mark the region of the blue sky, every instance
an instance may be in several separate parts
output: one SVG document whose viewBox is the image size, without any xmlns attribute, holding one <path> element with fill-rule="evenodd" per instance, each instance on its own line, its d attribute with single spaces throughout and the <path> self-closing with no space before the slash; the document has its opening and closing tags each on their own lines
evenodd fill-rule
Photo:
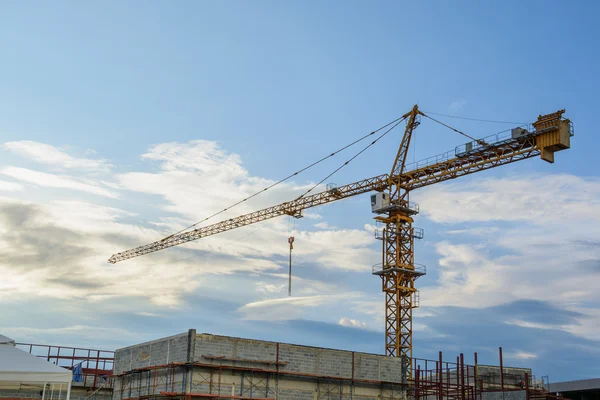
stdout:
<svg viewBox="0 0 600 400">
<path fill-rule="evenodd" d="M 426 238 L 417 244 L 416 262 L 428 265 L 428 275 L 420 280 L 422 308 L 415 312 L 415 356 L 434 358 L 440 349 L 452 359 L 460 352 L 478 352 L 482 363 L 495 363 L 497 347 L 503 345 L 507 364 L 533 367 L 538 376 L 549 374 L 551 381 L 599 376 L 600 283 L 600 187 L 593 119 L 598 107 L 598 4 L 581 1 L 574 5 L 557 2 L 450 3 L 350 2 L 72 2 L 6 2 L 0 5 L 0 43 L 3 49 L 0 86 L 0 301 L 3 311 L 0 332 L 21 341 L 114 348 L 194 328 L 199 331 L 374 352 L 383 352 L 383 300 L 378 279 L 370 275 L 371 265 L 379 262 L 380 243 L 375 240 L 368 198 L 363 196 L 313 210 L 295 223 L 283 218 L 111 266 L 105 260 L 115 252 L 160 238 L 239 200 L 403 114 L 417 102 L 424 111 L 501 121 L 532 122 L 540 114 L 566 108 L 576 130 L 571 151 L 557 153 L 555 164 L 529 160 L 420 190 L 413 195 L 422 211 L 414 225 L 425 228 Z M 329 180 L 340 185 L 390 171 L 402 131 L 398 129 Z M 236 209 L 230 216 L 290 200 L 332 171 L 357 150 L 351 150 Z M 417 129 L 408 159 L 417 160 L 449 150 L 465 141 L 463 137 L 426 121 Z M 474 136 L 482 137 L 514 126 L 439 117 Z M 294 296 L 287 299 L 286 274 L 287 236 L 296 235 Z"/>
</svg>

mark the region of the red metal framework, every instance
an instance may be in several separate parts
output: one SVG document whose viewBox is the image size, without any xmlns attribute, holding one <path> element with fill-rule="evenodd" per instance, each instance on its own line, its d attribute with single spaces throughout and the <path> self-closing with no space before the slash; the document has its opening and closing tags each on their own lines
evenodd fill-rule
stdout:
<svg viewBox="0 0 600 400">
<path fill-rule="evenodd" d="M 413 385 L 411 386 L 412 396 L 415 400 L 425 399 L 429 400 L 433 398 L 437 400 L 447 399 L 470 400 L 476 400 L 480 399 L 484 388 L 478 383 L 477 370 L 476 365 L 465 365 L 463 353 L 457 358 L 456 362 L 443 361 L 442 352 L 439 352 L 439 360 L 431 360 L 415 358 L 412 360 L 413 366 Z"/>
<path fill-rule="evenodd" d="M 543 388 L 532 386 L 530 370 L 519 368 L 507 368 L 503 365 L 502 348 L 499 348 L 499 366 L 478 365 L 478 355 L 474 352 L 474 365 L 465 364 L 464 357 L 462 353 L 456 358 L 456 362 L 443 361 L 442 352 L 439 352 L 439 360 L 412 359 L 412 366 L 414 375 L 410 389 L 411 397 L 416 400 L 441 400 L 445 399 L 462 400 L 481 400 L 484 392 L 514 392 L 518 391 L 524 392 L 526 400 L 567 400 L 554 395 Z"/>
<path fill-rule="evenodd" d="M 74 380 L 73 385 L 90 389 L 107 388 L 112 388 L 112 379 L 115 355 L 114 351 L 62 346 L 22 343 L 16 343 L 17 347 L 49 362 L 70 370 L 74 370 L 79 365 L 81 365 L 81 372 L 80 379 L 74 375 Z"/>
</svg>

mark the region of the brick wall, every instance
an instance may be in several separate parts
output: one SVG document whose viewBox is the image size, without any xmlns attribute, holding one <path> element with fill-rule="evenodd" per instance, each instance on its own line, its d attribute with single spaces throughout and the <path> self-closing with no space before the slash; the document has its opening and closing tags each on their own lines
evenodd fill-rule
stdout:
<svg viewBox="0 0 600 400">
<path fill-rule="evenodd" d="M 117 374 L 137 368 L 149 366 L 167 364 L 173 362 L 183 362 L 187 361 L 188 347 L 188 333 L 184 333 L 157 340 L 143 343 L 116 350 L 115 355 L 115 360 L 114 373 Z"/>
<path fill-rule="evenodd" d="M 156 394 L 166 391 L 219 394 L 223 396 L 237 396 L 251 398 L 275 398 L 283 400 L 317 400 L 335 398 L 354 398 L 362 400 L 401 400 L 406 398 L 406 389 L 403 384 L 402 359 L 370 354 L 312 347 L 204 334 L 197 334 L 193 329 L 187 333 L 116 350 L 115 373 L 119 374 L 131 369 L 178 362 L 194 361 L 205 365 L 187 369 L 182 367 L 175 368 L 169 373 L 165 370 L 140 372 L 116 378 L 113 400 Z M 353 374 L 353 357 L 354 361 L 354 378 L 361 380 L 389 381 L 395 384 L 375 384 L 356 381 L 353 385 L 350 380 Z M 285 374 L 287 372 L 299 374 L 304 376 Z M 273 373 L 278 367 L 281 374 Z M 275 364 L 277 358 L 280 364 Z"/>
<path fill-rule="evenodd" d="M 382 380 L 391 382 L 402 383 L 402 364 L 401 359 L 371 354 L 281 343 L 279 347 L 279 361 L 287 364 L 280 366 L 280 371 L 287 371 L 344 378 L 352 378 L 352 359 L 354 356 L 354 378 L 369 380 Z M 198 334 L 196 338 L 194 357 L 195 361 L 207 363 L 211 362 L 209 356 L 223 356 L 227 358 L 244 360 L 243 364 L 237 361 L 237 365 L 265 368 L 265 364 L 253 363 L 247 360 L 276 361 L 277 343 L 207 334 Z M 220 363 L 226 365 L 232 365 L 236 363 L 225 360 Z"/>
<path fill-rule="evenodd" d="M 526 390 L 519 390 L 517 391 L 491 392 L 482 392 L 482 400 L 526 400 Z"/>
</svg>

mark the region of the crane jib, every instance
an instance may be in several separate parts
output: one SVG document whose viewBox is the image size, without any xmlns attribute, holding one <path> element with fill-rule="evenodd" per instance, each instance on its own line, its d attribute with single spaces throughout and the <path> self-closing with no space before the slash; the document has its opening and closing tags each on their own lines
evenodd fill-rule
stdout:
<svg viewBox="0 0 600 400">
<path fill-rule="evenodd" d="M 367 192 L 386 190 L 393 182 L 408 191 L 479 171 L 546 153 L 544 159 L 553 159 L 553 152 L 566 148 L 570 144 L 565 142 L 564 127 L 557 135 L 550 124 L 555 123 L 558 117 L 546 121 L 542 120 L 540 129 L 520 137 L 499 138 L 496 142 L 478 140 L 479 147 L 472 148 L 468 151 L 460 152 L 457 146 L 452 157 L 445 153 L 432 159 L 431 164 L 427 160 L 406 166 L 403 174 L 395 176 L 385 174 L 331 189 L 251 213 L 204 227 L 174 235 L 158 241 L 113 255 L 107 262 L 114 263 L 233 229 L 279 216 L 296 214 L 306 209 Z M 572 135 L 572 128 L 569 120 L 559 120 L 568 125 L 568 137 Z M 547 142 L 544 149 L 539 144 L 545 140 Z M 546 137 L 552 135 L 557 137 Z"/>
</svg>

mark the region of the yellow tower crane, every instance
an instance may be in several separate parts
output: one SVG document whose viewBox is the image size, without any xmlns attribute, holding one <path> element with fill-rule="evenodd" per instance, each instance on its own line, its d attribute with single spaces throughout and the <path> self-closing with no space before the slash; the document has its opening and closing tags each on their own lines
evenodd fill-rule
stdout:
<svg viewBox="0 0 600 400">
<path fill-rule="evenodd" d="M 414 263 L 414 239 L 423 238 L 422 231 L 413 227 L 413 216 L 418 213 L 418 206 L 409 201 L 409 193 L 413 190 L 440 182 L 540 155 L 543 160 L 554 163 L 554 152 L 569 148 L 573 129 L 571 121 L 562 117 L 564 110 L 541 116 L 528 128 L 513 128 L 506 137 L 497 135 L 483 139 L 475 139 L 438 121 L 421 111 L 415 106 L 398 121 L 407 123 L 404 134 L 390 173 L 377 176 L 312 194 L 305 194 L 291 201 L 209 225 L 175 234 L 158 241 L 113 255 L 108 261 L 114 263 L 283 215 L 301 217 L 302 210 L 365 193 L 376 191 L 371 197 L 372 212 L 378 214 L 375 219 L 386 226 L 378 237 L 383 243 L 382 262 L 373 268 L 373 274 L 381 277 L 383 291 L 385 295 L 385 355 L 407 358 L 407 375 L 411 377 L 412 341 L 412 310 L 419 306 L 415 281 L 427 271 Z M 452 154 L 447 153 L 407 167 L 406 159 L 413 132 L 420 123 L 421 117 L 426 117 L 470 138 L 469 142 L 456 148 Z"/>
</svg>

